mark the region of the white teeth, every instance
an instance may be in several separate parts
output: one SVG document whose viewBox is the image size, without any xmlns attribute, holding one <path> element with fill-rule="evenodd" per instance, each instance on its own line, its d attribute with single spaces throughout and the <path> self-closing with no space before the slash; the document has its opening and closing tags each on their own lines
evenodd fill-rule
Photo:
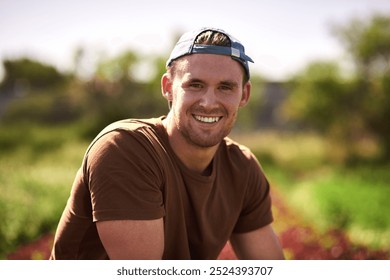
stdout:
<svg viewBox="0 0 390 280">
<path fill-rule="evenodd" d="M 202 122 L 208 123 L 212 123 L 217 122 L 219 121 L 220 117 L 210 117 L 196 116 L 197 115 L 193 116 L 198 120 Z"/>
</svg>

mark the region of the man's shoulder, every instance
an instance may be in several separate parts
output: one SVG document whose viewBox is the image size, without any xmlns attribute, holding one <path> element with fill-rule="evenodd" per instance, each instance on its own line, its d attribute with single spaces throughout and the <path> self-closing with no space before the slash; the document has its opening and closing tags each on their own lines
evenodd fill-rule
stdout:
<svg viewBox="0 0 390 280">
<path fill-rule="evenodd" d="M 100 138 L 108 134 L 115 132 L 119 132 L 119 133 L 124 131 L 127 132 L 147 131 L 154 131 L 156 134 L 159 126 L 160 127 L 161 122 L 161 118 L 151 118 L 147 119 L 126 119 L 120 120 L 110 124 L 103 129 L 95 138 L 93 142 L 95 142 Z"/>
<path fill-rule="evenodd" d="M 126 119 L 117 121 L 105 127 L 92 141 L 87 149 L 87 153 L 94 147 L 98 147 L 110 145 L 123 147 L 130 146 L 136 142 L 152 142 L 154 141 L 149 141 L 153 138 L 157 140 L 158 139 L 159 129 L 161 129 L 161 118 L 152 118 L 148 119 Z"/>
<path fill-rule="evenodd" d="M 241 178 L 242 180 L 240 184 L 242 187 L 246 184 L 252 185 L 253 183 L 255 188 L 260 185 L 262 185 L 265 178 L 265 175 L 258 159 L 255 155 L 250 149 L 250 148 L 229 138 L 225 138 L 222 147 L 221 151 L 219 155 L 219 162 L 221 168 L 229 168 L 232 178 Z"/>
<path fill-rule="evenodd" d="M 258 168 L 259 164 L 257 159 L 250 149 L 246 146 L 235 141 L 228 137 L 226 137 L 223 142 L 222 149 L 220 150 L 222 154 L 221 155 L 225 161 L 239 170 L 243 171 L 246 170 L 253 170 L 253 168 Z"/>
<path fill-rule="evenodd" d="M 156 128 L 161 122 L 161 118 L 151 118 L 147 119 L 125 119 L 114 122 L 107 126 L 100 132 L 98 136 L 104 134 L 117 130 L 120 130 L 135 131 L 142 128 Z"/>
<path fill-rule="evenodd" d="M 239 143 L 228 137 L 225 137 L 224 140 L 224 144 L 228 153 L 238 155 L 236 156 L 242 157 L 243 160 L 248 159 L 252 159 L 254 156 L 251 151 L 248 147 L 244 145 Z"/>
</svg>

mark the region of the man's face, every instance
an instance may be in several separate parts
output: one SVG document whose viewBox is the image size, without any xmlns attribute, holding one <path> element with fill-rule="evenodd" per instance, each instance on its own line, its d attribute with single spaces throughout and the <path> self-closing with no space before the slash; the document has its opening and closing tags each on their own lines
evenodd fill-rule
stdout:
<svg viewBox="0 0 390 280">
<path fill-rule="evenodd" d="M 172 102 L 171 112 L 177 133 L 181 137 L 188 143 L 200 147 L 211 147 L 219 144 L 230 132 L 236 120 L 238 109 L 246 104 L 249 98 L 250 92 L 250 83 L 243 84 L 243 70 L 239 63 L 227 56 L 211 54 L 196 54 L 184 57 L 176 62 L 175 69 L 175 73 L 171 80 L 167 82 L 166 89 L 170 91 L 170 98 Z"/>
</svg>

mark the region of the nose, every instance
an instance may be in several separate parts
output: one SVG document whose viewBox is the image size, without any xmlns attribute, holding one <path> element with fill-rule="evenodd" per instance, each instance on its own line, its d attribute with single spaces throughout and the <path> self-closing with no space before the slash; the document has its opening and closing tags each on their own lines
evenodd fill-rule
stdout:
<svg viewBox="0 0 390 280">
<path fill-rule="evenodd" d="M 199 103 L 199 105 L 206 109 L 213 109 L 217 107 L 218 107 L 218 101 L 215 88 L 209 87 L 208 87 L 201 96 Z"/>
</svg>

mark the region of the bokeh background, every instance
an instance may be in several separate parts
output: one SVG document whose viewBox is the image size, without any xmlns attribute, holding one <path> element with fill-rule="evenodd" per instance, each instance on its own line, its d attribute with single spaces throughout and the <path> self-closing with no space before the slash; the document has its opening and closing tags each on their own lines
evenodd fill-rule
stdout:
<svg viewBox="0 0 390 280">
<path fill-rule="evenodd" d="M 183 31 L 206 26 L 215 26 L 226 30 L 242 41 L 255 64 L 251 65 L 253 89 L 250 104 L 242 110 L 232 137 L 250 147 L 259 159 L 273 186 L 277 233 L 281 236 L 287 257 L 291 259 L 309 258 L 304 249 L 299 256 L 291 244 L 309 247 L 315 243 L 332 253 L 310 258 L 376 258 L 371 252 L 381 252 L 381 258 L 387 258 L 390 250 L 390 2 L 386 0 L 297 0 L 187 1 L 154 1 L 94 0 L 74 1 L 22 0 L 18 1 L 0 0 L 0 259 L 4 259 L 19 247 L 44 235 L 53 233 L 68 196 L 72 182 L 89 142 L 106 125 L 119 119 L 153 117 L 168 113 L 167 105 L 160 93 L 160 78 L 165 69 L 165 62 L 173 45 Z M 343 235 L 343 244 L 334 236 L 336 232 Z M 292 225 L 306 230 L 291 230 Z M 33 258 L 43 258 L 38 252 Z"/>
</svg>

